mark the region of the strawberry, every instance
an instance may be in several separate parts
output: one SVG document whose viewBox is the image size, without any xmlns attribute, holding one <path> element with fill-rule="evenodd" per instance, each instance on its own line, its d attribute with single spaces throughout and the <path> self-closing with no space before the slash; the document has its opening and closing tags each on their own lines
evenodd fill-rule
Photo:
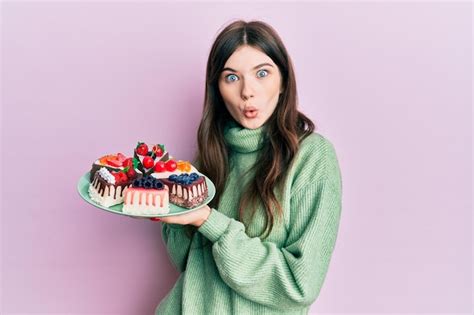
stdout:
<svg viewBox="0 0 474 315">
<path fill-rule="evenodd" d="M 107 158 L 106 161 L 107 164 L 114 167 L 118 167 L 122 166 L 122 162 L 118 160 L 117 160 L 115 156 L 111 156 Z"/>
<path fill-rule="evenodd" d="M 139 155 L 146 156 L 148 152 L 148 146 L 144 143 L 139 143 L 139 144 L 136 149 L 136 153 Z"/>
<path fill-rule="evenodd" d="M 124 160 L 122 164 L 123 167 L 128 167 L 133 168 L 133 158 L 128 158 Z"/>
<path fill-rule="evenodd" d="M 161 161 L 159 161 L 155 164 L 154 171 L 158 173 L 162 172 L 165 172 L 166 171 L 165 162 Z"/>
<path fill-rule="evenodd" d="M 152 158 L 149 156 L 145 156 L 142 162 L 143 166 L 148 169 L 152 168 L 154 166 L 154 162 L 153 158 Z"/>
<path fill-rule="evenodd" d="M 127 176 L 124 172 L 120 172 L 119 175 L 121 183 L 122 181 L 123 183 L 128 181 L 128 177 Z"/>
<path fill-rule="evenodd" d="M 177 163 L 173 160 L 168 160 L 165 164 L 166 171 L 167 170 L 171 172 L 173 172 L 177 167 Z"/>
<path fill-rule="evenodd" d="M 114 176 L 115 180 L 115 184 L 119 184 L 121 179 L 120 173 L 116 172 L 114 172 L 110 173 Z"/>
<path fill-rule="evenodd" d="M 154 145 L 153 150 L 154 153 L 159 157 L 163 156 L 163 151 L 162 147 L 158 145 Z"/>
<path fill-rule="evenodd" d="M 121 163 L 122 162 L 127 159 L 127 157 L 121 153 L 117 153 L 117 161 L 118 159 Z"/>
<path fill-rule="evenodd" d="M 128 177 L 129 178 L 134 178 L 136 175 L 136 173 L 133 167 L 134 166 L 130 167 L 127 171 L 126 174 Z"/>
</svg>

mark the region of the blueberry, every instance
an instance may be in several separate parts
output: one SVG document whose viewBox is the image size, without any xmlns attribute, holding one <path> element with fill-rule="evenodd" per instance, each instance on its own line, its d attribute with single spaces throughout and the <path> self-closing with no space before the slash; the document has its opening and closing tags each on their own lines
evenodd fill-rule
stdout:
<svg viewBox="0 0 474 315">
<path fill-rule="evenodd" d="M 140 179 L 135 179 L 133 183 L 133 187 L 142 187 L 142 180 Z"/>
<path fill-rule="evenodd" d="M 163 189 L 164 187 L 164 186 L 162 182 L 157 180 L 156 182 L 155 180 L 154 187 L 156 189 Z"/>
<path fill-rule="evenodd" d="M 143 187 L 149 189 L 147 188 L 152 188 L 153 186 L 153 182 L 151 180 L 147 180 L 143 183 Z"/>
<path fill-rule="evenodd" d="M 171 174 L 173 175 L 170 175 L 168 179 L 172 181 L 177 181 L 175 180 L 179 177 L 175 174 Z"/>
</svg>

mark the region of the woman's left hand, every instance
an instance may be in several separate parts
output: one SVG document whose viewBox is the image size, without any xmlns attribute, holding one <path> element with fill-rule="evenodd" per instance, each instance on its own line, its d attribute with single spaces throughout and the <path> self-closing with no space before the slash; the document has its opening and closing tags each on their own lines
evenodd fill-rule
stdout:
<svg viewBox="0 0 474 315">
<path fill-rule="evenodd" d="M 191 225 L 195 225 L 193 226 L 199 227 L 206 221 L 210 214 L 211 210 L 209 206 L 206 205 L 198 209 L 184 214 L 155 218 L 151 219 L 154 221 L 159 221 L 170 224 Z"/>
</svg>

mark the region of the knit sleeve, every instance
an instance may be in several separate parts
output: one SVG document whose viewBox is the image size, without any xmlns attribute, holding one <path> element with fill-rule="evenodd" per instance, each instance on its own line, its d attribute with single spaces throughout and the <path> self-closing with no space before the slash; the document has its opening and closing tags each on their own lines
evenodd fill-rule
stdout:
<svg viewBox="0 0 474 315">
<path fill-rule="evenodd" d="M 187 236 L 184 226 L 176 224 L 172 224 L 162 223 L 162 238 L 165 244 L 169 257 L 173 264 L 179 272 L 183 272 L 186 268 L 186 264 L 189 251 L 192 240 Z"/>
<path fill-rule="evenodd" d="M 296 308 L 312 304 L 318 296 L 326 275 L 337 236 L 341 209 L 341 187 L 326 180 L 321 180 L 306 186 L 292 195 L 290 204 L 292 216 L 290 220 L 289 233 L 285 247 L 279 248 L 274 243 L 247 236 L 244 225 L 240 222 L 230 218 L 213 209 L 207 221 L 197 230 L 213 242 L 212 252 L 221 277 L 226 284 L 242 296 L 257 303 L 281 309 Z"/>
</svg>

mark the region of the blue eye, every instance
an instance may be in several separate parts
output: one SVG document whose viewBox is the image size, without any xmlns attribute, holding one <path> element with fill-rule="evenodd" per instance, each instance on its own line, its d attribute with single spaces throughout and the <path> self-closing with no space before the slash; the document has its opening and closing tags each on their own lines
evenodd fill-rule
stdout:
<svg viewBox="0 0 474 315">
<path fill-rule="evenodd" d="M 229 82 L 234 82 L 238 80 L 238 78 L 235 74 L 231 74 L 227 76 L 226 75 L 226 80 Z"/>
<path fill-rule="evenodd" d="M 268 71 L 266 70 L 259 70 L 257 73 L 257 77 L 266 77 L 268 75 Z"/>
</svg>

